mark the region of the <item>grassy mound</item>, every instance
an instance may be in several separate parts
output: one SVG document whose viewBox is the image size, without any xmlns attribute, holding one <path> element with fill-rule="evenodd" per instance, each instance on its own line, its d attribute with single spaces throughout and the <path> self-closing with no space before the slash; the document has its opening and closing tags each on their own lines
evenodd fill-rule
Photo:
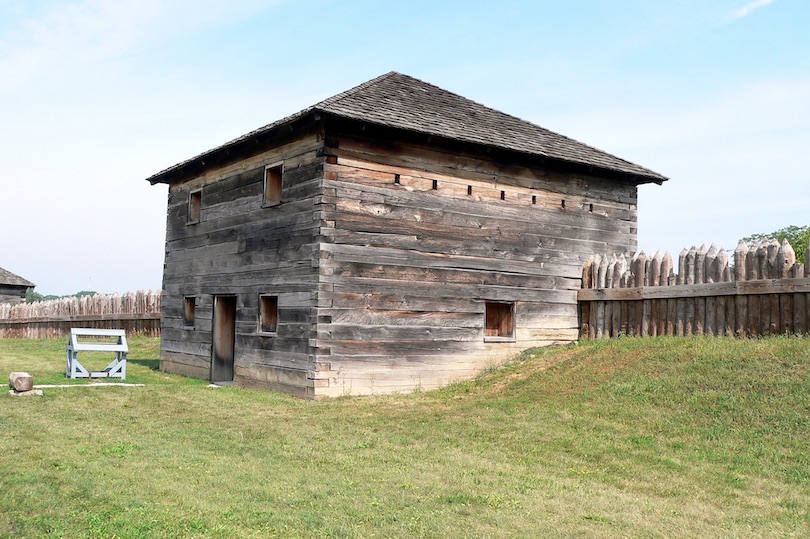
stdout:
<svg viewBox="0 0 810 539">
<path fill-rule="evenodd" d="M 810 535 L 810 337 L 749 340 L 694 338 L 629 338 L 527 352 L 507 365 L 474 379 L 437 391 L 406 395 L 308 402 L 268 392 L 230 388 L 208 389 L 206 383 L 156 372 L 157 339 L 132 339 L 127 382 L 145 382 L 144 388 L 46 390 L 44 398 L 0 398 L 0 536 L 41 537 L 721 537 Z M 0 340 L 0 374 L 27 369 L 39 384 L 64 380 L 64 341 Z"/>
</svg>

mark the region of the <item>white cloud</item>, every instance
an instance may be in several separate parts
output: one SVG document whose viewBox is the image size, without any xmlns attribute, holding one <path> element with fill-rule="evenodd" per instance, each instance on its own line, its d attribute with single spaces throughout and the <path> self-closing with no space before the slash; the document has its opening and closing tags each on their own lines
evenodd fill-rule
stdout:
<svg viewBox="0 0 810 539">
<path fill-rule="evenodd" d="M 736 19 L 742 18 L 748 15 L 755 10 L 761 8 L 770 4 L 776 0 L 755 0 L 750 2 L 741 8 L 733 12 L 731 18 Z"/>
<path fill-rule="evenodd" d="M 268 7 L 268 3 L 254 0 L 234 0 L 226 4 L 211 0 L 181 0 L 170 2 L 159 0 L 120 0 L 113 2 L 94 0 L 77 0 L 67 3 L 59 3 L 41 13 L 23 18 L 15 25 L 0 34 L 0 91 L 26 88 L 27 85 L 48 80 L 53 84 L 61 84 L 61 79 L 100 78 L 105 75 L 99 68 L 121 64 L 128 65 L 140 55 L 148 55 L 167 43 L 178 40 L 213 24 L 220 24 L 225 20 L 239 20 Z"/>
</svg>

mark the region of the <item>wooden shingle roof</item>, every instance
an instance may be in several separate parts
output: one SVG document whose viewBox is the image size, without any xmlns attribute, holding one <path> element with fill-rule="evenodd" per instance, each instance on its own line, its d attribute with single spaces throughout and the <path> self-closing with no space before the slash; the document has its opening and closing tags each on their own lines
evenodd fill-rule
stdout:
<svg viewBox="0 0 810 539">
<path fill-rule="evenodd" d="M 433 85 L 397 72 L 389 72 L 292 115 L 255 130 L 225 144 L 147 178 L 152 184 L 182 179 L 182 170 L 193 164 L 198 164 L 246 141 L 270 132 L 307 115 L 320 113 L 367 123 L 525 154 L 559 162 L 585 166 L 621 174 L 638 183 L 661 182 L 668 180 L 665 176 L 534 124 L 483 105 Z"/>
<path fill-rule="evenodd" d="M 2 268 L 0 268 L 0 285 L 22 286 L 29 287 L 33 287 L 36 285 L 25 279 Z"/>
</svg>

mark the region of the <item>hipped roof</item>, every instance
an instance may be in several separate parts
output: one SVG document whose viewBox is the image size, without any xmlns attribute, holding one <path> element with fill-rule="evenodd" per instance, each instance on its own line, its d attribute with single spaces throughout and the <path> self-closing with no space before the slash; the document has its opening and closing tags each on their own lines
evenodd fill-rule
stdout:
<svg viewBox="0 0 810 539">
<path fill-rule="evenodd" d="M 168 183 L 185 179 L 184 169 L 198 172 L 205 162 L 218 161 L 222 156 L 246 141 L 262 136 L 312 114 L 332 115 L 341 118 L 366 123 L 524 154 L 562 163 L 566 163 L 616 173 L 638 183 L 661 183 L 668 179 L 663 175 L 529 122 L 488 107 L 433 85 L 397 72 L 389 72 L 292 115 L 255 130 L 225 144 L 168 168 L 148 178 L 151 183 Z"/>
<path fill-rule="evenodd" d="M 0 268 L 0 285 L 22 286 L 29 287 L 33 287 L 36 285 L 21 277 L 2 268 Z"/>
</svg>

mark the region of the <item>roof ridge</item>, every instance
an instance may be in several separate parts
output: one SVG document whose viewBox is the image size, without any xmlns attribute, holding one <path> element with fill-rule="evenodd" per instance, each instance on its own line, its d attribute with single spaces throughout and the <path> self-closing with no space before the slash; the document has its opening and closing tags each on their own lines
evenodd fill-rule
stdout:
<svg viewBox="0 0 810 539">
<path fill-rule="evenodd" d="M 395 71 L 391 71 L 362 83 L 356 86 L 325 99 L 309 107 L 305 110 L 323 109 L 363 90 L 393 76 L 407 76 Z"/>
</svg>

